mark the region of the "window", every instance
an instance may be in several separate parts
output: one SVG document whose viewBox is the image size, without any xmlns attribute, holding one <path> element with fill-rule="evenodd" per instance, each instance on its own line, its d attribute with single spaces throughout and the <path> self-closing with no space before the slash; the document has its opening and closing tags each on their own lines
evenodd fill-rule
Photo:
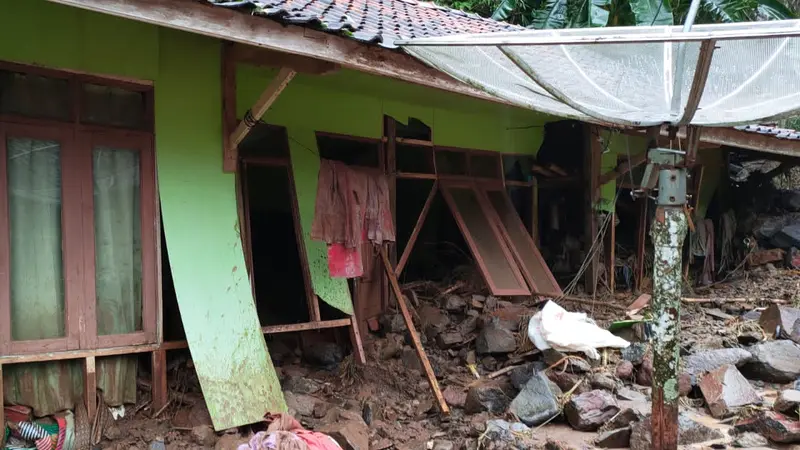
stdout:
<svg viewBox="0 0 800 450">
<path fill-rule="evenodd" d="M 155 161 L 152 148 L 151 87 L 103 82 L 92 77 L 57 73 L 27 73 L 25 68 L 0 68 L 0 351 L 4 354 L 98 348 L 155 342 L 157 297 Z"/>
</svg>

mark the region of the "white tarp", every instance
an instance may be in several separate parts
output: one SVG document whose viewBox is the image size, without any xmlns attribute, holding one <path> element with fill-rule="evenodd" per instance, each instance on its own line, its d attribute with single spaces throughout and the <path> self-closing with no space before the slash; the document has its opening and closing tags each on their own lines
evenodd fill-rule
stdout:
<svg viewBox="0 0 800 450">
<path fill-rule="evenodd" d="M 800 20 L 730 24 L 697 25 L 685 34 L 680 27 L 630 27 L 554 30 L 535 30 L 420 39 L 395 42 L 406 51 L 428 64 L 468 84 L 523 107 L 563 117 L 622 125 L 647 126 L 668 123 L 707 126 L 730 126 L 780 118 L 800 111 Z M 699 103 L 693 108 L 692 85 L 703 91 Z"/>
</svg>

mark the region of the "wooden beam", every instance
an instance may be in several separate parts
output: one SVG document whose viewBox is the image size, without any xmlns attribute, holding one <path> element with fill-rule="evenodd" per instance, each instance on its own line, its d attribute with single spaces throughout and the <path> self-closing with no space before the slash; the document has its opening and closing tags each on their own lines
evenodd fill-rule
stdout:
<svg viewBox="0 0 800 450">
<path fill-rule="evenodd" d="M 169 395 L 167 380 L 166 350 L 158 350 L 151 353 L 151 388 L 152 410 L 158 411 L 167 404 Z"/>
<path fill-rule="evenodd" d="M 765 153 L 795 157 L 800 156 L 800 140 L 782 139 L 772 135 L 738 130 L 734 128 L 722 127 L 704 127 L 700 137 L 699 149 L 715 148 L 719 146 L 725 146 L 757 151 Z M 624 133 L 631 135 L 642 136 L 641 130 L 623 129 Z M 682 140 L 686 138 L 685 131 L 681 130 L 676 135 Z M 660 130 L 661 136 L 669 136 L 668 131 L 665 127 Z"/>
<path fill-rule="evenodd" d="M 586 124 L 584 128 L 586 136 L 586 146 L 584 152 L 584 168 L 583 172 L 585 183 L 584 224 L 584 243 L 586 252 L 590 251 L 592 245 L 599 230 L 597 219 L 596 209 L 600 196 L 599 181 L 601 153 L 601 144 L 598 140 L 601 136 L 601 128 Z M 584 283 L 586 293 L 594 294 L 597 284 L 597 277 L 600 263 L 599 258 L 599 252 L 595 252 L 591 258 L 585 273 Z"/>
<path fill-rule="evenodd" d="M 365 45 L 352 39 L 295 25 L 286 25 L 261 17 L 257 17 L 234 10 L 192 0 L 48 0 L 52 2 L 155 25 L 286 53 L 322 60 L 341 65 L 342 67 L 493 102 L 513 106 L 511 102 L 487 94 L 426 65 L 407 54 L 375 46 Z"/>
<path fill-rule="evenodd" d="M 237 147 L 249 132 L 256 122 L 260 120 L 270 107 L 283 91 L 296 74 L 295 70 L 288 68 L 282 68 L 273 80 L 269 84 L 255 103 L 248 112 L 249 116 L 239 122 L 236 128 L 230 135 L 230 147 Z"/>
<path fill-rule="evenodd" d="M 349 332 L 354 356 L 357 363 L 361 365 L 366 365 L 366 359 L 360 334 L 358 321 L 357 317 L 353 314 L 349 328 Z"/>
<path fill-rule="evenodd" d="M 238 165 L 238 150 L 236 145 L 233 145 L 229 137 L 236 127 L 236 67 L 231 53 L 233 44 L 229 42 L 223 42 L 221 50 L 221 81 L 222 103 L 223 171 L 226 173 L 232 173 L 236 172 Z"/>
<path fill-rule="evenodd" d="M 325 75 L 333 73 L 341 69 L 341 65 L 318 59 L 277 51 L 262 48 L 238 43 L 233 43 L 231 48 L 233 60 L 237 63 L 242 63 L 256 66 L 281 68 L 284 67 L 290 68 L 299 73 L 314 75 Z"/>
<path fill-rule="evenodd" d="M 389 259 L 385 248 L 381 247 L 380 251 L 383 264 L 396 298 L 414 346 L 425 372 L 428 381 L 433 391 L 439 405 L 440 409 L 443 414 L 449 414 L 450 411 L 441 391 L 431 365 L 424 350 L 405 301 L 404 300 L 394 269 Z"/>
<path fill-rule="evenodd" d="M 98 407 L 97 402 L 97 387 L 95 357 L 93 356 L 87 356 L 84 360 L 83 370 L 84 386 L 84 399 L 89 420 L 93 421 Z"/>
<path fill-rule="evenodd" d="M 626 174 L 634 168 L 637 167 L 646 161 L 647 157 L 647 150 L 641 154 L 634 155 L 628 160 L 624 160 L 619 162 L 615 169 L 600 176 L 597 183 L 601 186 Z"/>
<path fill-rule="evenodd" d="M 3 428 L 0 431 L 0 448 L 5 448 L 5 427 L 6 425 L 4 411 L 4 394 L 3 371 L 3 367 L 0 363 L 0 428 Z"/>
<path fill-rule="evenodd" d="M 409 238 L 395 270 L 395 275 L 399 277 L 408 261 L 408 260 L 430 209 L 438 189 L 438 181 L 435 181 L 428 196 L 410 237 Z"/>
</svg>

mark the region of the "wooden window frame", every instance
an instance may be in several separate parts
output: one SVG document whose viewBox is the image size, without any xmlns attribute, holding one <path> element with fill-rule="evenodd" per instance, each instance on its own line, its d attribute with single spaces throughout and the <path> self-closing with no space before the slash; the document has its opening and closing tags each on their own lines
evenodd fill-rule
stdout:
<svg viewBox="0 0 800 450">
<path fill-rule="evenodd" d="M 0 114 L 0 356 L 102 349 L 160 343 L 160 240 L 159 235 L 160 223 L 156 177 L 154 141 L 154 94 L 152 85 L 0 61 L 0 69 L 70 81 L 70 121 L 42 119 L 10 114 Z M 62 203 L 62 261 L 64 274 L 65 338 L 25 341 L 11 341 L 10 250 L 7 156 L 7 136 L 17 136 L 35 139 L 57 140 L 61 143 Z M 95 286 L 94 221 L 92 155 L 96 144 L 140 152 L 140 208 L 142 255 L 142 330 L 133 333 L 102 336 L 97 335 Z M 81 86 L 86 83 L 121 88 L 143 93 L 145 101 L 144 129 L 136 129 L 81 123 Z"/>
</svg>

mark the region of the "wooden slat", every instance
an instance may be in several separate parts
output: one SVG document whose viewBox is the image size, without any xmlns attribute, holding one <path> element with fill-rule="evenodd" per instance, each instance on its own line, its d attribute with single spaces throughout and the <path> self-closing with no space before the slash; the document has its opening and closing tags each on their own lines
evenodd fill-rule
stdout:
<svg viewBox="0 0 800 450">
<path fill-rule="evenodd" d="M 151 353 L 152 370 L 151 377 L 151 387 L 152 409 L 158 411 L 167 404 L 168 400 L 167 370 L 166 357 L 166 350 L 158 350 Z"/>
<path fill-rule="evenodd" d="M 349 332 L 355 358 L 357 363 L 362 365 L 366 365 L 366 359 L 364 350 L 359 329 L 358 318 L 355 316 L 353 316 L 349 328 Z"/>
<path fill-rule="evenodd" d="M 381 257 L 391 286 L 396 298 L 413 343 L 415 349 L 423 367 L 428 381 L 433 391 L 442 413 L 449 415 L 450 411 L 441 391 L 431 365 L 423 348 L 409 311 L 402 294 L 397 278 L 395 274 L 395 270 L 392 266 L 385 248 L 381 247 Z"/>
<path fill-rule="evenodd" d="M 262 93 L 260 97 L 250 109 L 251 121 L 256 122 L 261 119 L 266 112 L 283 91 L 296 74 L 295 70 L 288 68 L 282 68 Z M 245 120 L 241 120 L 230 136 L 230 146 L 235 147 L 239 145 L 249 132 L 253 124 Z"/>
<path fill-rule="evenodd" d="M 397 265 L 395 272 L 396 276 L 399 277 L 408 261 L 411 253 L 428 214 L 438 189 L 438 181 L 435 181 L 428 196 L 410 237 L 409 238 Z"/>
<path fill-rule="evenodd" d="M 617 165 L 615 169 L 600 176 L 597 184 L 601 186 L 626 174 L 646 161 L 647 157 L 647 153 L 646 151 L 640 154 L 632 156 L 629 160 L 622 161 Z"/>
<path fill-rule="evenodd" d="M 97 397 L 96 362 L 94 356 L 87 356 L 84 360 L 83 372 L 84 386 L 84 400 L 86 405 L 86 409 L 91 423 L 93 420 L 98 407 L 97 402 Z"/>
</svg>

